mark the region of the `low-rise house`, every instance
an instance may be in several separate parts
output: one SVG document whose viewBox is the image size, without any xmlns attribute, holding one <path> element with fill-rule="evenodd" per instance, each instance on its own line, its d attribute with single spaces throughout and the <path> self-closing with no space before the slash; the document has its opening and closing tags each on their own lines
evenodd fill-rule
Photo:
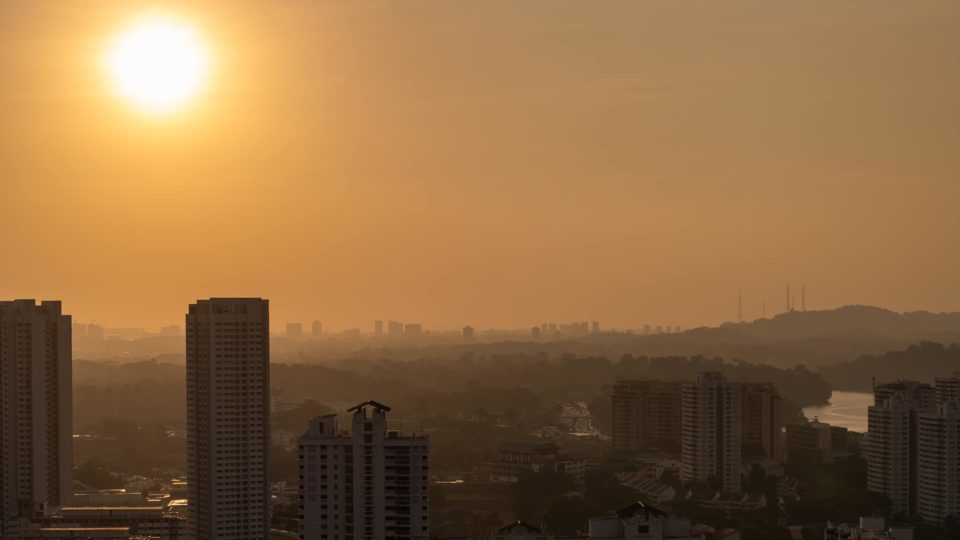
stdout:
<svg viewBox="0 0 960 540">
<path fill-rule="evenodd" d="M 594 518 L 589 521 L 589 539 L 597 540 L 704 540 L 704 535 L 694 533 L 690 520 L 672 516 L 652 506 L 647 505 L 641 502 L 636 502 L 617 511 L 616 515 L 604 517 Z"/>
<path fill-rule="evenodd" d="M 539 472 L 552 471 L 559 472 L 569 475 L 577 486 L 582 486 L 584 481 L 586 468 L 586 460 L 582 457 L 569 454 L 561 454 L 559 446 L 551 442 L 508 442 L 500 444 L 498 448 L 496 468 L 490 480 L 500 483 L 517 483 L 521 475 L 528 472 Z"/>
<path fill-rule="evenodd" d="M 636 473 L 622 472 L 615 475 L 622 485 L 635 490 L 639 496 L 641 500 L 655 504 L 663 504 L 673 500 L 676 495 L 676 491 L 671 487 L 641 473 Z"/>
<path fill-rule="evenodd" d="M 824 540 L 914 540 L 914 529 L 909 526 L 887 526 L 885 518 L 881 517 L 861 517 L 858 525 L 843 524 L 833 524 L 828 521 L 824 533 Z"/>
</svg>

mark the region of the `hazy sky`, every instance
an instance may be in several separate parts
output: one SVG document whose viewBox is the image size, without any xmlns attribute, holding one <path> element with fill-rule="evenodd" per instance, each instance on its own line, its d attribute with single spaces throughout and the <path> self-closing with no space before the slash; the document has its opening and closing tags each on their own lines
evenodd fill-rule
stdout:
<svg viewBox="0 0 960 540">
<path fill-rule="evenodd" d="M 113 95 L 101 67 L 105 47 L 124 24 L 157 3 L 0 1 L 0 297 L 60 298 L 76 319 L 122 325 L 180 324 L 188 302 L 213 295 L 255 295 L 270 298 L 274 324 L 321 319 L 329 328 L 370 327 L 374 318 L 420 321 L 431 327 L 526 327 L 542 321 L 600 320 L 604 326 L 713 324 L 735 318 L 737 287 L 743 285 L 746 317 L 758 316 L 765 295 L 769 314 L 784 309 L 784 285 L 806 283 L 811 308 L 863 302 L 898 309 L 960 310 L 960 37 L 960 3 L 956 0 L 724 0 L 432 0 L 163 3 L 163 11 L 199 29 L 211 50 L 215 69 L 207 92 L 177 115 L 147 118 Z"/>
</svg>

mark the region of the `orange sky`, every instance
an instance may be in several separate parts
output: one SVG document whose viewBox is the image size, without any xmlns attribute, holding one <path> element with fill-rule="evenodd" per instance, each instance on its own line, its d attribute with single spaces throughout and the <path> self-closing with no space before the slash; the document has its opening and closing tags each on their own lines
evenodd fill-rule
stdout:
<svg viewBox="0 0 960 540">
<path fill-rule="evenodd" d="M 207 93 L 177 115 L 147 118 L 111 94 L 100 65 L 105 45 L 125 23 L 155 3 L 0 1 L 0 297 L 60 298 L 76 319 L 126 326 L 180 323 L 188 302 L 213 295 L 255 295 L 271 298 L 273 321 L 322 319 L 329 328 L 370 327 L 374 318 L 420 321 L 431 327 L 526 327 L 542 321 L 599 320 L 606 326 L 713 324 L 736 317 L 736 287 L 743 285 L 746 317 L 758 316 L 763 295 L 770 313 L 783 309 L 784 283 L 806 283 L 812 308 L 863 302 L 898 309 L 960 309 L 960 235 L 960 38 L 960 3 L 955 0 L 731 1 L 415 0 L 410 2 L 164 3 L 164 11 L 199 28 L 211 49 L 216 67 Z"/>
</svg>

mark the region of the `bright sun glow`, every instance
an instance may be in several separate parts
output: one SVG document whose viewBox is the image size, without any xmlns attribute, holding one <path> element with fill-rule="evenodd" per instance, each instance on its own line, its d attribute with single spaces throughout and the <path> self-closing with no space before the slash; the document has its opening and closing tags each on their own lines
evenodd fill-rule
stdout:
<svg viewBox="0 0 960 540">
<path fill-rule="evenodd" d="M 172 19 L 161 17 L 151 17 L 136 21 L 115 40 L 108 51 L 106 59 L 107 68 L 117 92 L 134 103 L 152 112 L 168 112 L 184 105 L 203 88 L 207 78 L 210 61 L 207 51 L 196 31 Z"/>
</svg>

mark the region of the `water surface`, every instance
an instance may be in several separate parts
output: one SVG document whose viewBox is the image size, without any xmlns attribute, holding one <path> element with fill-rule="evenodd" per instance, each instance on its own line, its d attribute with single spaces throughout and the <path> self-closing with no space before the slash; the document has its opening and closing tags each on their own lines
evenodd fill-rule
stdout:
<svg viewBox="0 0 960 540">
<path fill-rule="evenodd" d="M 861 392 L 835 391 L 832 393 L 829 405 L 805 407 L 802 412 L 811 420 L 815 417 L 821 421 L 829 424 L 848 428 L 852 431 L 867 432 L 867 407 L 873 404 L 873 394 Z"/>
</svg>

